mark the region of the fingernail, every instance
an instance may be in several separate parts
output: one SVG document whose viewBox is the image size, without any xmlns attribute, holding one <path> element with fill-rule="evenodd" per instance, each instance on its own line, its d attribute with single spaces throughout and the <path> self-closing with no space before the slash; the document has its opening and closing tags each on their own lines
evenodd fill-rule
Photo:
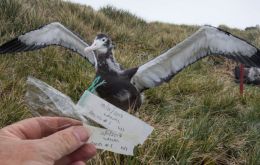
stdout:
<svg viewBox="0 0 260 165">
<path fill-rule="evenodd" d="M 76 126 L 73 130 L 73 132 L 77 139 L 81 142 L 86 142 L 87 141 L 89 137 L 89 133 L 88 133 L 87 129 L 82 126 Z"/>
</svg>

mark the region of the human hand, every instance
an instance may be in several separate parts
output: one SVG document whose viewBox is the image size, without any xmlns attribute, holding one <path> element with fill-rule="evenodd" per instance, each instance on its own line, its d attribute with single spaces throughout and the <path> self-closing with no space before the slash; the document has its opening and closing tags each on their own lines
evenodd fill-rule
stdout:
<svg viewBox="0 0 260 165">
<path fill-rule="evenodd" d="M 85 165 L 84 161 L 89 159 L 93 157 L 96 153 L 96 149 L 94 145 L 86 143 L 90 135 L 88 130 L 84 127 L 83 127 L 81 122 L 72 119 L 60 117 L 38 117 L 36 118 L 32 118 L 21 121 L 3 128 L 0 131 L 0 157 L 1 165 L 12 165 L 16 164 L 23 165 L 60 165 L 58 164 L 67 165 Z"/>
</svg>

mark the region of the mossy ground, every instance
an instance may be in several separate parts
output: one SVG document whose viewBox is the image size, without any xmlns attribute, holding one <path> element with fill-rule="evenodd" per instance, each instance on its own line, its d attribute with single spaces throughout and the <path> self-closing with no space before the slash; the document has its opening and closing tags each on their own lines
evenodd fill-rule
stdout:
<svg viewBox="0 0 260 165">
<path fill-rule="evenodd" d="M 232 70 L 236 63 L 217 57 L 208 57 L 190 66 L 174 77 L 171 82 L 145 92 L 146 101 L 141 108 L 135 115 L 156 128 L 145 144 L 135 149 L 135 156 L 126 156 L 100 151 L 98 155 L 87 163 L 92 164 L 227 164 L 260 164 L 260 91 L 258 87 L 245 85 L 245 96 L 239 95 L 239 87 L 234 81 Z M 116 9 L 112 7 L 105 7 L 96 12 L 91 8 L 57 0 L 0 0 L 0 43 L 4 43 L 10 39 L 23 33 L 54 21 L 59 21 L 84 38 L 90 43 L 97 33 L 103 32 L 111 36 L 117 47 L 115 55 L 119 62 L 126 67 L 138 66 L 153 58 L 181 41 L 197 30 L 198 26 L 175 25 L 156 22 L 148 23 L 128 12 Z M 32 52 L 1 55 L 0 60 L 0 127 L 4 126 L 31 116 L 24 100 L 27 76 L 31 75 L 44 81 L 70 96 L 76 102 L 91 82 L 94 76 L 94 70 L 91 65 L 74 53 L 59 47 L 50 47 L 42 50 Z M 245 31 L 237 29 L 231 29 L 225 26 L 220 27 L 243 38 L 260 48 L 260 30 Z"/>
</svg>

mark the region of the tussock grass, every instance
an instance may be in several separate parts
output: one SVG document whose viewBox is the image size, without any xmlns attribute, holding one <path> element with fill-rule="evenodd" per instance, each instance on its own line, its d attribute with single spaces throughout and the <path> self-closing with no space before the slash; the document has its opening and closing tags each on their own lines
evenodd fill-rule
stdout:
<svg viewBox="0 0 260 165">
<path fill-rule="evenodd" d="M 221 58 L 209 57 L 192 65 L 174 77 L 171 82 L 145 92 L 146 100 L 142 107 L 135 115 L 154 126 L 155 130 L 143 146 L 138 146 L 135 150 L 135 156 L 131 157 L 101 151 L 89 164 L 260 164 L 260 88 L 253 86 L 246 86 L 244 97 L 239 95 L 239 86 L 233 82 L 232 69 L 236 63 Z M 104 32 L 111 36 L 116 45 L 115 56 L 126 68 L 140 65 L 155 57 L 181 41 L 197 30 L 199 26 L 193 26 L 166 24 L 158 22 L 148 23 L 128 12 L 109 6 L 96 11 L 89 7 L 56 0 L 0 0 L 0 44 L 22 33 L 54 21 L 58 21 L 74 31 L 91 43 L 97 33 Z M 94 70 L 91 65 L 74 53 L 57 47 L 51 47 L 38 51 L 4 55 L 0 57 L 0 127 L 4 126 L 31 116 L 24 101 L 24 95 L 26 91 L 25 83 L 27 76 L 31 75 L 44 81 L 70 96 L 74 101 L 78 100 L 82 93 L 91 82 L 94 76 Z M 246 39 L 260 48 L 260 31 L 256 29 L 245 31 L 237 29 L 231 29 L 223 25 L 219 27 Z"/>
</svg>

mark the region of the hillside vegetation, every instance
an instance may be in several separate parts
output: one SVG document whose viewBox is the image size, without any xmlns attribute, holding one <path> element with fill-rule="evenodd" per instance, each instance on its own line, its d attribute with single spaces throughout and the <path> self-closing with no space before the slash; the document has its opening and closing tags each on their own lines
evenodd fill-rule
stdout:
<svg viewBox="0 0 260 165">
<path fill-rule="evenodd" d="M 126 156 L 100 151 L 98 155 L 88 163 L 93 164 L 204 164 L 260 164 L 260 88 L 252 86 L 246 86 L 244 97 L 239 95 L 239 86 L 234 81 L 232 70 L 237 63 L 217 57 L 208 57 L 196 63 L 185 69 L 171 80 L 170 83 L 145 92 L 146 101 L 141 108 L 135 115 L 156 128 L 145 144 L 135 149 L 135 156 Z M 77 33 L 90 43 L 97 33 L 103 32 L 110 35 L 116 45 L 115 55 L 119 62 L 126 67 L 138 66 L 157 56 L 195 32 L 199 27 L 193 26 L 166 24 L 157 22 L 149 23 L 127 12 L 110 7 L 106 7 L 96 11 L 89 7 L 56 0 L 0 0 L 0 43 L 3 43 L 23 33 L 54 21 L 58 21 Z M 95 72 L 91 65 L 74 53 L 59 47 L 51 47 L 37 51 L 24 53 L 0 55 L 0 127 L 4 126 L 31 116 L 24 100 L 27 76 L 31 75 L 46 82 L 71 97 L 74 101 L 78 100 L 82 93 L 90 84 L 94 76 Z M 260 48 L 260 29 L 244 31 L 237 29 L 231 29 L 223 25 L 222 28 L 247 40 Z"/>
</svg>

